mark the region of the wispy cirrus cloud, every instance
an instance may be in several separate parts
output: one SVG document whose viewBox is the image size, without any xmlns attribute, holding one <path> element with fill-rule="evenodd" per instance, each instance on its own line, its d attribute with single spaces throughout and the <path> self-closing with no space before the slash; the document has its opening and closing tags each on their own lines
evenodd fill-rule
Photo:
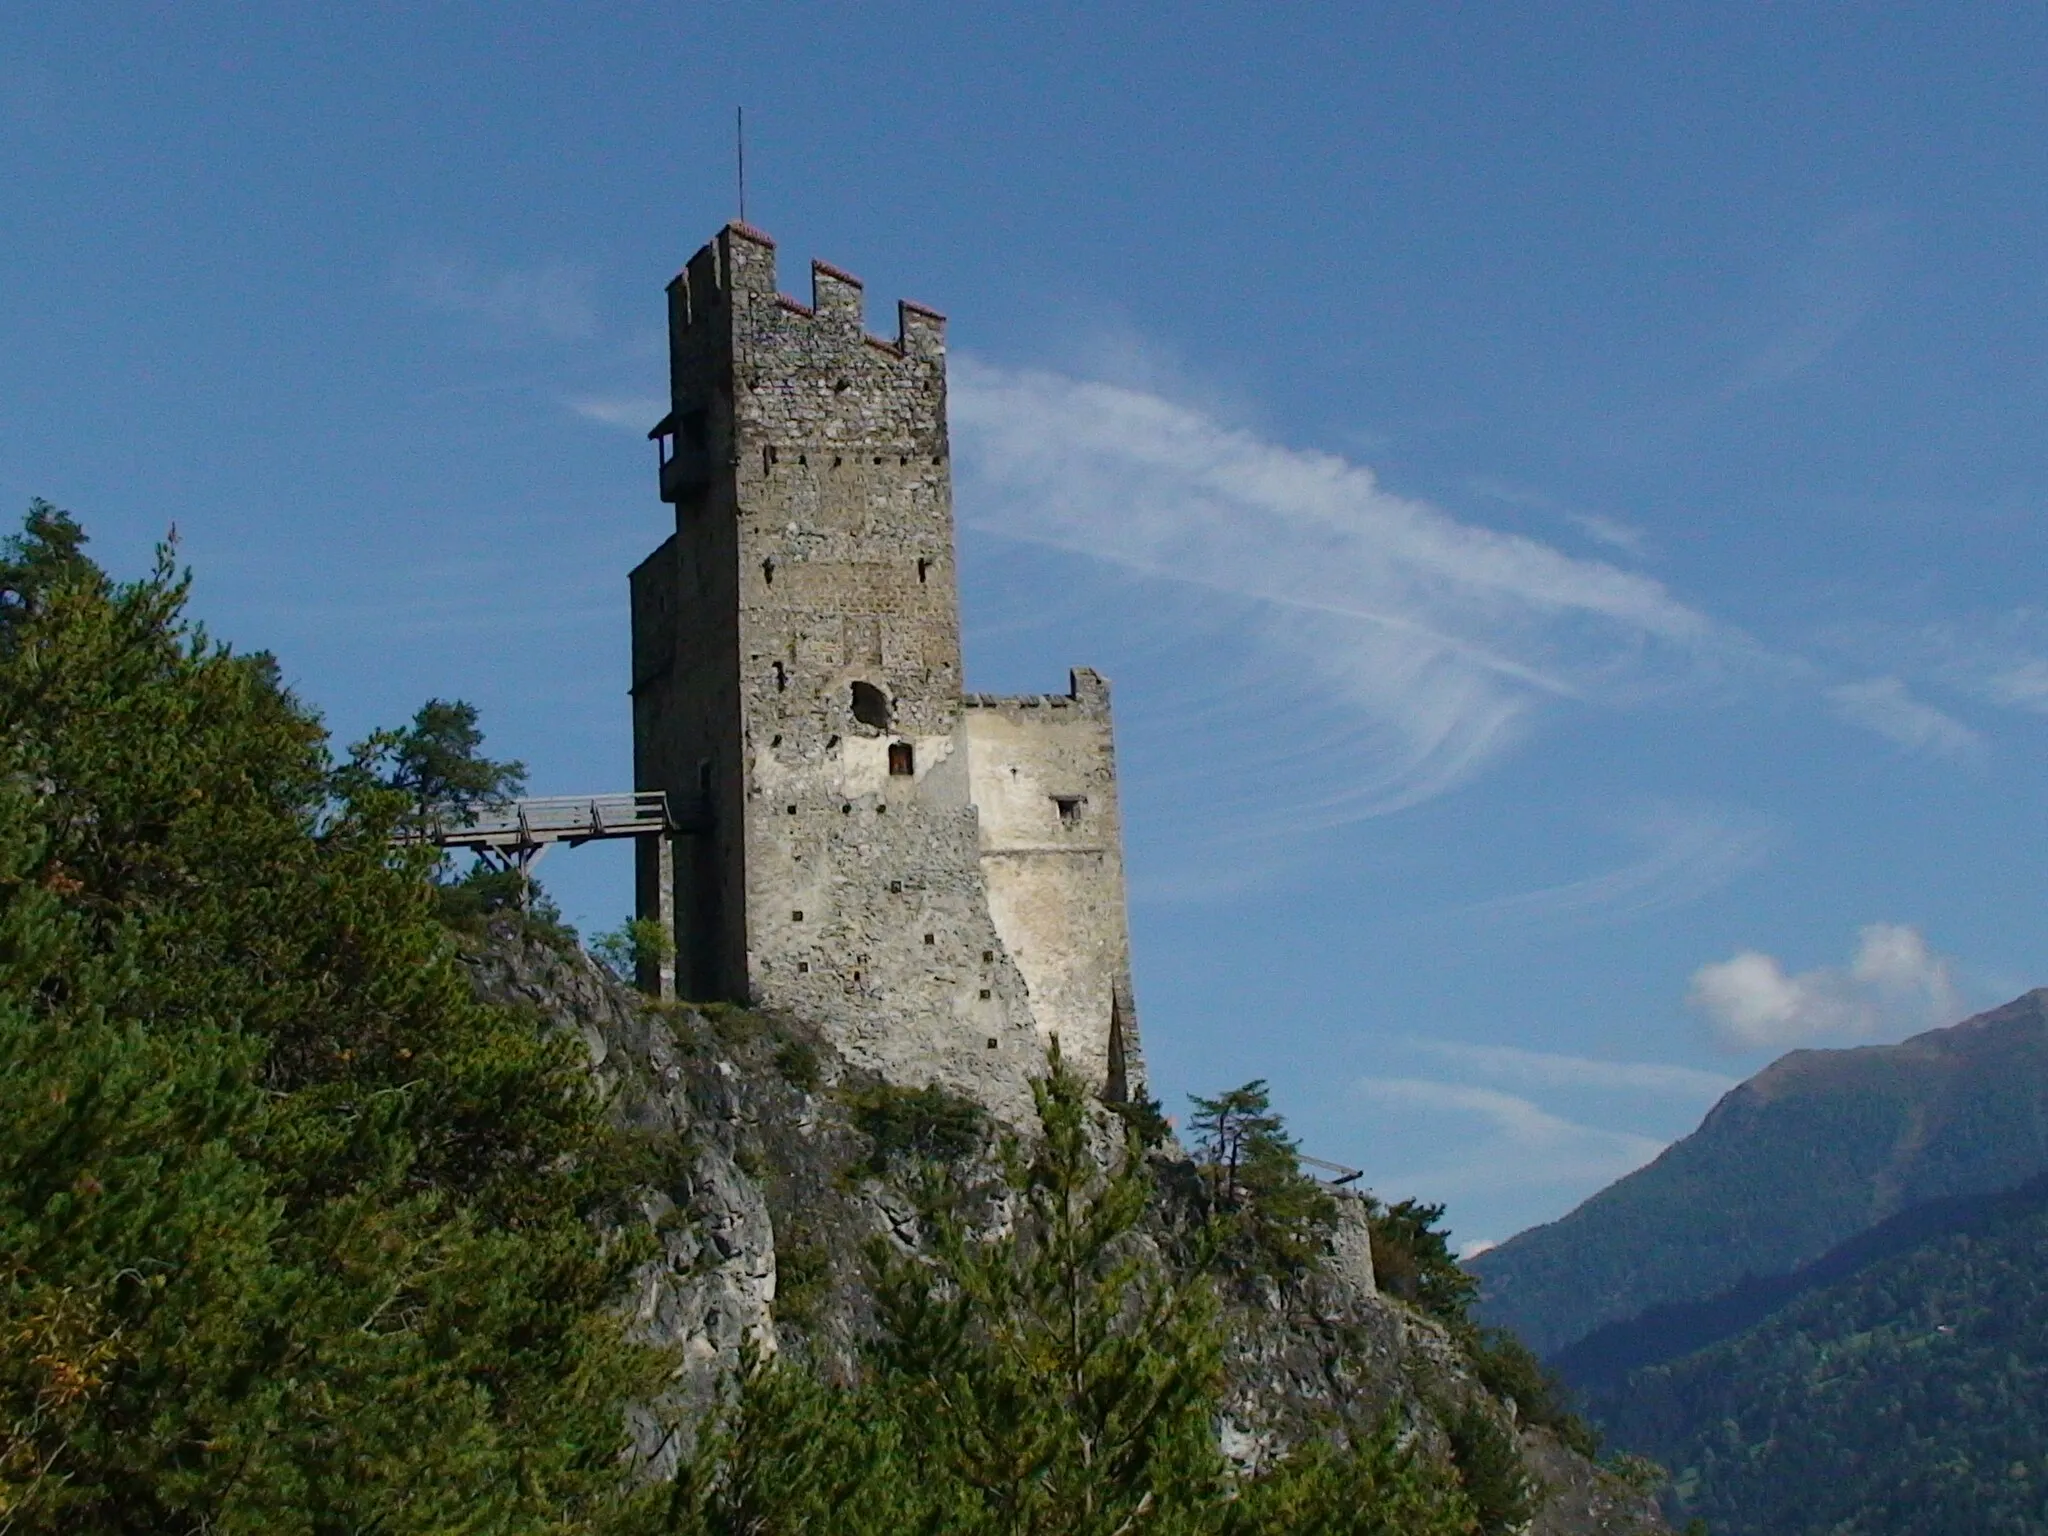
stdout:
<svg viewBox="0 0 2048 1536">
<path fill-rule="evenodd" d="M 1931 949 L 1924 937 L 1910 925 L 1878 923 L 1861 928 L 1855 955 L 1846 967 L 1823 967 L 1791 975 L 1774 955 L 1743 950 L 1727 960 L 1699 967 L 1692 979 L 1689 1002 L 1721 1044 L 1736 1050 L 1777 1049 L 1813 1043 L 1850 1044 L 1889 1039 L 1954 1022 L 1964 1011 L 1951 962 Z"/>
<path fill-rule="evenodd" d="M 1891 675 L 1830 687 L 1825 694 L 1835 713 L 1843 720 L 1878 734 L 1909 752 L 1953 759 L 1976 757 L 1986 748 L 1980 734 L 1940 709 L 1917 698 L 1902 680 Z"/>
<path fill-rule="evenodd" d="M 1763 861 L 1773 836 L 1769 821 L 1752 813 L 1704 807 L 1655 804 L 1636 808 L 1617 819 L 1622 836 L 1642 850 L 1642 857 L 1595 875 L 1477 903 L 1462 910 L 1470 915 L 1541 926 L 1566 926 L 1627 919 L 1674 909 L 1709 894 Z"/>
<path fill-rule="evenodd" d="M 1352 770 L 1346 782 L 1322 785 L 1311 822 L 1379 814 L 1441 794 L 1485 768 L 1543 707 L 1569 701 L 1619 706 L 1679 690 L 1743 642 L 1648 577 L 1455 518 L 1430 505 L 1385 491 L 1370 470 L 1334 455 L 1288 447 L 1155 392 L 954 358 L 951 401 L 964 518 L 987 533 L 1089 557 L 1146 586 L 1149 598 L 1226 616 L 1243 663 L 1234 681 L 1242 694 L 1312 698 L 1325 721 L 1344 715 Z M 1320 750 L 1295 730 L 1290 750 Z"/>
<path fill-rule="evenodd" d="M 589 274 L 580 267 L 558 261 L 529 267 L 489 268 L 469 258 L 443 252 L 411 251 L 399 257 L 394 274 L 398 289 L 422 308 L 469 320 L 487 340 L 503 343 L 535 340 L 578 341 L 592 337 L 597 329 L 595 306 L 591 298 Z"/>
<path fill-rule="evenodd" d="M 659 396 L 607 395 L 570 397 L 563 402 L 574 414 L 583 419 L 620 430 L 644 433 L 662 419 L 669 408 L 668 402 Z"/>
<path fill-rule="evenodd" d="M 1376 1187 L 1428 1190 L 1434 1198 L 1548 1188 L 1592 1189 L 1611 1182 L 1654 1158 L 1666 1144 L 1655 1138 L 1583 1124 L 1546 1110 L 1531 1099 L 1492 1088 L 1425 1078 L 1371 1076 L 1354 1082 L 1353 1095 L 1387 1109 L 1417 1109 L 1436 1119 L 1449 1116 L 1464 1121 L 1468 1129 L 1455 1140 L 1461 1149 L 1455 1158 L 1431 1166 L 1371 1176 Z M 1431 1139 L 1441 1146 L 1451 1138 L 1440 1136 Z"/>
<path fill-rule="evenodd" d="M 1739 1080 L 1722 1074 L 1666 1063 L 1612 1060 L 1530 1050 L 1519 1047 L 1424 1039 L 1411 1042 L 1415 1048 L 1493 1080 L 1532 1089 L 1559 1089 L 1660 1096 L 1686 1101 L 1711 1100 L 1734 1088 Z"/>
<path fill-rule="evenodd" d="M 1864 323 L 1891 284 L 1905 250 L 1904 233 L 1896 217 L 1879 210 L 1863 210 L 1821 231 L 1791 268 L 1783 316 L 1767 338 L 1741 363 L 1725 391 L 1726 399 L 1783 383 L 1819 364 Z"/>
</svg>

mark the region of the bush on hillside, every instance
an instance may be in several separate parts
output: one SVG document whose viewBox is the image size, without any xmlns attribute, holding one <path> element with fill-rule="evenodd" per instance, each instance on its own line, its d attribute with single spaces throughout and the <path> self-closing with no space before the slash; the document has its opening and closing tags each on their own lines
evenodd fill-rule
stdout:
<svg viewBox="0 0 2048 1536">
<path fill-rule="evenodd" d="M 115 584 L 85 557 L 79 525 L 42 502 L 0 553 L 0 1125 L 0 1525 L 13 1532 L 166 1531 L 590 1532 L 623 1515 L 624 1402 L 661 1380 L 661 1360 L 627 1343 L 612 1305 L 639 1250 L 600 1235 L 627 1212 L 638 1152 L 608 1129 L 577 1046 L 476 1001 L 436 919 L 424 852 L 393 853 L 389 835 L 414 802 L 335 767 L 317 719 L 284 688 L 270 659 L 219 646 L 184 617 L 187 585 L 165 550 L 143 580 Z"/>
</svg>

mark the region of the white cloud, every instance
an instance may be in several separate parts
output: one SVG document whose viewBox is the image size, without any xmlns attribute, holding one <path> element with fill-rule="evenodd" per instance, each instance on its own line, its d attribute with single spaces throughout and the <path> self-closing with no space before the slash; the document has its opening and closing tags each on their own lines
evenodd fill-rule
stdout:
<svg viewBox="0 0 2048 1536">
<path fill-rule="evenodd" d="M 1566 513 L 1567 520 L 1590 538 L 1633 557 L 1642 558 L 1648 554 L 1648 539 L 1643 530 L 1615 519 L 1597 514 L 1583 513 Z"/>
<path fill-rule="evenodd" d="M 1892 282 L 1905 246 L 1895 219 L 1879 210 L 1864 210 L 1822 232 L 1792 272 L 1787 311 L 1773 336 L 1746 360 L 1724 393 L 1730 398 L 1787 381 L 1822 361 L 1865 321 Z"/>
<path fill-rule="evenodd" d="M 395 276 L 400 290 L 424 308 L 471 319 L 501 341 L 518 341 L 539 337 L 555 340 L 581 340 L 593 335 L 597 326 L 586 272 L 561 262 L 492 272 L 465 258 L 415 251 L 400 258 Z"/>
<path fill-rule="evenodd" d="M 1950 758 L 1970 757 L 1981 753 L 1985 744 L 1976 732 L 1939 709 L 1915 698 L 1902 680 L 1888 676 L 1829 688 L 1826 695 L 1840 718 L 1878 734 L 1909 751 Z"/>
<path fill-rule="evenodd" d="M 1685 685 L 1709 652 L 1737 650 L 1733 640 L 1650 578 L 1463 521 L 1382 489 L 1369 470 L 1333 455 L 1284 447 L 1153 392 L 954 359 L 950 413 L 960 453 L 962 519 L 982 531 L 1103 561 L 1146 589 L 1147 604 L 1172 606 L 1177 592 L 1212 625 L 1225 625 L 1240 672 L 1226 681 L 1235 698 L 1273 699 L 1276 717 L 1302 719 L 1299 700 L 1312 700 L 1342 739 L 1306 740 L 1299 726 L 1278 736 L 1288 754 L 1347 765 L 1320 781 L 1298 822 L 1311 824 L 1386 812 L 1437 795 L 1475 775 L 1514 739 L 1541 705 L 1567 699 L 1621 705 Z"/>
<path fill-rule="evenodd" d="M 610 427 L 644 433 L 660 421 L 669 408 L 667 400 L 653 396 L 604 396 L 570 398 L 563 403 L 579 417 Z"/>
<path fill-rule="evenodd" d="M 1983 691 L 1996 704 L 2037 713 L 2048 713 L 2048 660 L 2030 656 L 2013 660 L 1983 680 Z"/>
<path fill-rule="evenodd" d="M 1847 969 L 1823 968 L 1792 975 L 1771 955 L 1749 950 L 1696 970 L 1688 999 L 1724 1045 L 1737 1049 L 1778 1049 L 1811 1042 L 1848 1043 L 1894 1038 L 1954 1021 L 1962 1011 L 1950 961 L 1932 951 L 1918 931 L 1904 924 L 1872 924 L 1861 929 L 1856 953 Z"/>
<path fill-rule="evenodd" d="M 1762 861 L 1772 835 L 1764 819 L 1745 813 L 1662 805 L 1642 808 L 1620 819 L 1621 830 L 1631 841 L 1648 850 L 1642 858 L 1602 874 L 1478 903 L 1464 910 L 1471 914 L 1544 924 L 1570 924 L 1617 920 L 1673 909 L 1710 893 Z"/>
<path fill-rule="evenodd" d="M 1665 1144 L 1653 1138 L 1580 1124 L 1549 1112 L 1528 1099 L 1489 1088 L 1417 1078 L 1367 1077 L 1354 1083 L 1354 1093 L 1389 1107 L 1409 1107 L 1427 1112 L 1435 1122 L 1447 1116 L 1477 1123 L 1455 1139 L 1462 1153 L 1450 1163 L 1373 1179 L 1377 1187 L 1393 1186 L 1424 1191 L 1434 1198 L 1564 1186 L 1580 1189 L 1600 1187 L 1638 1168 L 1661 1152 Z M 1454 1141 L 1439 1125 L 1438 1145 Z"/>
<path fill-rule="evenodd" d="M 1664 1096 L 1685 1100 L 1714 1099 L 1736 1086 L 1737 1079 L 1722 1074 L 1665 1063 L 1616 1061 L 1529 1050 L 1517 1047 L 1436 1040 L 1417 1040 L 1411 1043 L 1423 1051 L 1466 1067 L 1480 1075 L 1526 1087 L 1606 1091 Z"/>
</svg>

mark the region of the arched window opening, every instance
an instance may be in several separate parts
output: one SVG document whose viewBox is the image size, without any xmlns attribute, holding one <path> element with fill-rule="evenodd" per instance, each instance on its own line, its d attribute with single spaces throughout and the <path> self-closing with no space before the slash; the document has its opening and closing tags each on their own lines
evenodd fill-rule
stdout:
<svg viewBox="0 0 2048 1536">
<path fill-rule="evenodd" d="M 765 584 L 772 586 L 775 572 L 775 562 L 771 557 L 762 561 L 761 567 Z"/>
<path fill-rule="evenodd" d="M 851 712 L 857 721 L 879 731 L 887 731 L 890 721 L 890 706 L 886 695 L 879 687 L 864 681 L 854 681 L 851 686 Z"/>
<path fill-rule="evenodd" d="M 914 752 L 910 742 L 891 742 L 888 751 L 889 772 L 893 776 L 910 776 L 914 774 Z"/>
</svg>

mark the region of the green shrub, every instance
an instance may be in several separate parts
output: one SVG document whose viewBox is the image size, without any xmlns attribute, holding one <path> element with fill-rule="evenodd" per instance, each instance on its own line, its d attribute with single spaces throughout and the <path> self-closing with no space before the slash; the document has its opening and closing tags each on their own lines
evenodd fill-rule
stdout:
<svg viewBox="0 0 2048 1536">
<path fill-rule="evenodd" d="M 987 1113 L 975 1104 L 934 1084 L 917 1090 L 881 1083 L 849 1094 L 848 1101 L 855 1127 L 871 1140 L 871 1151 L 863 1166 L 877 1176 L 906 1161 L 955 1163 L 971 1155 L 985 1144 L 991 1127 Z"/>
<path fill-rule="evenodd" d="M 815 1092 L 822 1079 L 822 1062 L 816 1047 L 806 1040 L 788 1039 L 778 1047 L 774 1057 L 774 1066 L 779 1075 L 792 1086 L 805 1093 Z"/>
<path fill-rule="evenodd" d="M 1538 1490 L 1528 1475 L 1515 1434 L 1493 1414 L 1478 1404 L 1472 1404 L 1442 1416 L 1461 1483 L 1474 1508 L 1481 1536 L 1508 1536 L 1523 1529 L 1534 1514 Z"/>
</svg>

